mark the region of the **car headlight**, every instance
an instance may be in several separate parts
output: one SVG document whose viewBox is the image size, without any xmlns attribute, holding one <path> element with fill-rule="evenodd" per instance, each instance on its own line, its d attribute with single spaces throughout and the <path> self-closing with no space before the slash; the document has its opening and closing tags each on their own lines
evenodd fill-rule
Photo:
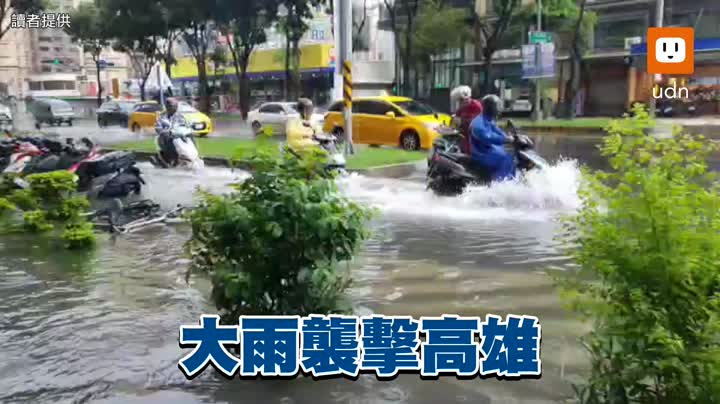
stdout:
<svg viewBox="0 0 720 404">
<path fill-rule="evenodd" d="M 436 130 L 439 125 L 435 122 L 427 122 L 423 124 L 425 125 L 424 126 L 432 130 Z"/>
</svg>

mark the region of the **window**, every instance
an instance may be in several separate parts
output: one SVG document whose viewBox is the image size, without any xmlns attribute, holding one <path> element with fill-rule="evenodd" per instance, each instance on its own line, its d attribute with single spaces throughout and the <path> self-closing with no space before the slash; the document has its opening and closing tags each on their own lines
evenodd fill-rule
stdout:
<svg viewBox="0 0 720 404">
<path fill-rule="evenodd" d="M 641 37 L 645 36 L 648 24 L 648 19 L 646 14 L 630 13 L 629 14 L 609 16 L 600 19 L 597 23 L 594 34 L 594 47 L 597 49 L 622 49 L 625 45 L 625 38 L 632 37 Z"/>
<path fill-rule="evenodd" d="M 118 107 L 117 103 L 113 102 L 107 102 L 109 103 L 104 103 L 100 108 L 100 110 L 105 111 L 113 111 L 117 109 Z"/>
<path fill-rule="evenodd" d="M 146 104 L 140 104 L 135 107 L 135 111 L 138 112 L 148 113 L 152 113 L 161 111 L 159 104 L 153 103 L 150 103 Z"/>
<path fill-rule="evenodd" d="M 417 101 L 413 100 L 408 100 L 406 101 L 401 101 L 395 102 L 395 104 L 406 111 L 411 115 L 432 115 L 436 113 L 432 108 L 427 105 Z"/>
<path fill-rule="evenodd" d="M 39 42 L 52 42 L 52 38 L 50 37 L 40 37 L 38 38 Z"/>
<path fill-rule="evenodd" d="M 344 108 L 343 102 L 336 102 L 329 107 L 328 111 L 331 112 L 342 112 Z"/>
<path fill-rule="evenodd" d="M 177 111 L 181 113 L 197 113 L 198 111 L 193 107 L 189 104 L 184 102 L 182 102 L 178 104 L 178 106 Z"/>
<path fill-rule="evenodd" d="M 46 90 L 61 90 L 65 89 L 65 83 L 62 81 L 46 81 L 43 83 L 45 91 Z"/>
<path fill-rule="evenodd" d="M 386 113 L 391 111 L 397 114 L 397 111 L 390 104 L 380 101 L 364 101 L 358 103 L 357 110 L 352 112 L 358 113 L 376 115 L 385 115 Z"/>
<path fill-rule="evenodd" d="M 42 72 L 47 73 L 52 72 L 52 68 L 48 66 L 43 66 L 41 69 Z"/>
<path fill-rule="evenodd" d="M 41 51 L 49 51 L 49 47 L 44 46 L 40 46 L 39 49 Z"/>
<path fill-rule="evenodd" d="M 280 113 L 284 111 L 282 107 L 280 105 L 274 104 L 267 104 L 263 106 L 259 109 L 260 114 L 261 113 L 276 113 L 274 114 Z"/>
<path fill-rule="evenodd" d="M 38 81 L 30 81 L 29 84 L 29 89 L 32 91 L 38 91 L 42 90 L 42 83 Z"/>
</svg>

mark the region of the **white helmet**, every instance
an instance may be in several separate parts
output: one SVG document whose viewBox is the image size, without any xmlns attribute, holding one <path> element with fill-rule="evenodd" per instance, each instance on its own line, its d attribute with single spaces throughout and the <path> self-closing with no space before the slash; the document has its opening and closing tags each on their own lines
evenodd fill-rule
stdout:
<svg viewBox="0 0 720 404">
<path fill-rule="evenodd" d="M 466 98 L 470 98 L 472 94 L 472 91 L 470 87 L 465 85 L 464 85 L 454 88 L 451 92 L 451 99 L 455 102 L 457 102 L 461 100 Z"/>
</svg>

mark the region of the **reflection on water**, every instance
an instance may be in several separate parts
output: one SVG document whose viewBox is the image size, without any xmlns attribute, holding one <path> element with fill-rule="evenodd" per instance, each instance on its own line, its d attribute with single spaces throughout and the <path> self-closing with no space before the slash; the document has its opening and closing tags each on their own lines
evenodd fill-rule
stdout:
<svg viewBox="0 0 720 404">
<path fill-rule="evenodd" d="M 350 178 L 342 187 L 353 197 L 385 209 L 374 225 L 374 235 L 352 267 L 355 282 L 350 292 L 357 311 L 419 316 L 449 313 L 477 316 L 512 313 L 538 315 L 543 327 L 542 354 L 543 378 L 516 382 L 443 378 L 436 381 L 422 381 L 418 375 L 403 375 L 392 381 L 380 381 L 364 374 L 356 383 L 342 378 L 315 382 L 309 379 L 252 381 L 221 379 L 209 371 L 194 380 L 187 381 L 176 366 L 183 353 L 177 345 L 178 325 L 196 323 L 201 313 L 213 312 L 207 281 L 194 276 L 189 286 L 183 282 L 188 263 L 182 256 L 182 245 L 188 235 L 186 227 L 155 228 L 141 233 L 101 240 L 101 248 L 91 254 L 81 255 L 55 251 L 38 240 L 24 237 L 6 237 L 0 240 L 3 259 L 0 265 L 0 326 L 5 359 L 0 364 L 0 402 L 200 403 L 205 402 L 250 403 L 529 403 L 558 402 L 571 396 L 570 384 L 584 368 L 584 361 L 575 339 L 584 329 L 560 307 L 551 279 L 543 272 L 549 264 L 566 266 L 553 241 L 557 226 L 552 217 L 576 208 L 577 167 L 570 163 L 557 164 L 554 178 L 540 177 L 503 188 L 479 189 L 459 199 L 436 198 L 422 190 L 422 185 L 411 181 Z M 156 170 L 149 174 L 148 195 L 169 204 L 191 201 L 191 191 L 197 184 L 220 191 L 239 174 L 213 169 L 197 173 Z M 518 196 L 528 194 L 531 204 Z"/>
</svg>

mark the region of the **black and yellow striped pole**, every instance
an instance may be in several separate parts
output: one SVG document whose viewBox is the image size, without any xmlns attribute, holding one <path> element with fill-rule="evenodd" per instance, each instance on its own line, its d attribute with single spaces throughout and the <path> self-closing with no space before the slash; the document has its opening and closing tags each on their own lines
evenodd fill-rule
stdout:
<svg viewBox="0 0 720 404">
<path fill-rule="evenodd" d="M 343 95 L 345 126 L 344 124 L 346 139 L 346 151 L 350 154 L 354 154 L 354 149 L 352 141 L 352 72 L 351 61 L 345 60 L 342 64 L 343 88 Z"/>
</svg>

